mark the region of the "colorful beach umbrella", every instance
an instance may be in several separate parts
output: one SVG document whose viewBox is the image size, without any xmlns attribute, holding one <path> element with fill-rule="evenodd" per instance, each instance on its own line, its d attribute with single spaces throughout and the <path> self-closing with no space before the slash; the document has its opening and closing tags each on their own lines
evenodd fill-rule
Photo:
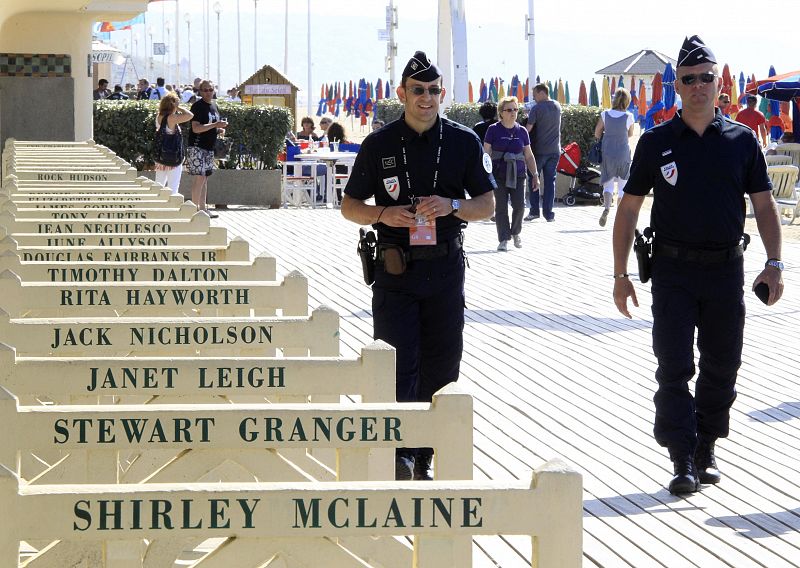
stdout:
<svg viewBox="0 0 800 568">
<path fill-rule="evenodd" d="M 468 81 L 468 100 L 470 103 L 474 102 L 473 91 L 473 86 L 471 82 L 472 81 Z"/>
<path fill-rule="evenodd" d="M 565 100 L 565 104 L 570 104 L 570 94 L 568 82 L 567 80 L 565 83 L 564 89 L 565 93 L 564 96 Z"/>
<path fill-rule="evenodd" d="M 588 97 L 585 83 L 582 79 L 579 88 L 578 100 L 578 104 L 585 106 L 589 105 L 588 104 Z"/>
<path fill-rule="evenodd" d="M 675 88 L 674 83 L 676 78 L 671 62 L 667 62 L 662 79 L 663 89 L 664 115 L 664 120 L 670 120 L 677 110 L 675 106 Z"/>
<path fill-rule="evenodd" d="M 557 85 L 557 99 L 560 104 L 566 104 L 566 99 L 564 85 L 563 81 L 559 78 Z"/>
<path fill-rule="evenodd" d="M 590 83 L 589 102 L 589 106 L 599 106 L 599 100 L 597 87 L 594 77 Z"/>
<path fill-rule="evenodd" d="M 605 109 L 609 109 L 611 106 L 611 101 L 610 86 L 609 81 L 607 76 L 603 78 L 602 88 L 601 101 L 600 106 Z"/>
<path fill-rule="evenodd" d="M 616 91 L 617 86 L 616 79 L 614 76 L 611 80 L 610 87 L 610 93 L 613 97 L 613 95 Z"/>
<path fill-rule="evenodd" d="M 771 100 L 787 101 L 800 96 L 800 70 L 773 76 L 755 82 L 755 91 L 754 93 Z"/>
<path fill-rule="evenodd" d="M 740 97 L 744 97 L 746 93 L 745 92 L 746 82 L 745 84 L 745 79 L 744 75 L 742 71 L 740 71 L 739 78 L 739 87 Z M 742 100 L 739 100 L 738 103 L 741 107 L 742 103 Z"/>
<path fill-rule="evenodd" d="M 726 63 L 723 68 L 722 75 L 722 85 L 721 92 L 731 96 L 731 89 L 733 81 L 728 64 Z"/>
<path fill-rule="evenodd" d="M 662 74 L 657 72 L 653 79 L 652 88 L 652 95 L 651 104 L 645 116 L 645 131 L 664 121 L 664 103 L 662 99 L 663 93 Z"/>
<path fill-rule="evenodd" d="M 640 79 L 639 83 L 638 104 L 638 114 L 640 118 L 640 122 L 643 129 L 648 106 L 647 102 L 646 91 L 646 86 L 644 80 Z"/>
</svg>

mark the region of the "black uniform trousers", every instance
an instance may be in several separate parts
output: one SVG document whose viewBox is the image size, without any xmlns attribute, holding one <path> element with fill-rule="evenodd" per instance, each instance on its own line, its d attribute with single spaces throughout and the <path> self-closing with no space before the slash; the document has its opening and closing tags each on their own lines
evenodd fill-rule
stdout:
<svg viewBox="0 0 800 568">
<path fill-rule="evenodd" d="M 744 274 L 742 257 L 722 263 L 700 264 L 659 256 L 653 258 L 652 277 L 653 348 L 658 364 L 656 375 L 658 386 L 654 399 L 656 410 L 654 434 L 659 445 L 670 448 L 671 453 L 693 455 L 698 436 L 712 440 L 727 436 L 729 429 L 729 411 L 736 397 L 735 382 L 741 362 L 745 313 L 743 294 Z M 699 371 L 693 398 L 688 384 L 695 372 L 693 344 L 696 328 L 699 356 Z"/>
<path fill-rule="evenodd" d="M 390 275 L 385 272 L 380 262 L 376 265 L 375 283 L 373 287 L 373 302 L 374 338 L 385 341 L 396 349 L 396 396 L 398 402 L 430 402 L 434 393 L 447 384 L 458 379 L 463 347 L 464 305 L 464 261 L 461 246 L 450 246 L 447 256 L 431 259 L 409 261 L 404 275 Z"/>
</svg>

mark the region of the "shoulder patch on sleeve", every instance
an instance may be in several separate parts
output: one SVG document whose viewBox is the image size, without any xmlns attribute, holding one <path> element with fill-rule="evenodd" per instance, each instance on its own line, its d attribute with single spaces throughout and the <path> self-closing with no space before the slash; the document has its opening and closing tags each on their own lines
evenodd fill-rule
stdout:
<svg viewBox="0 0 800 568">
<path fill-rule="evenodd" d="M 483 153 L 482 162 L 484 170 L 488 173 L 492 173 L 492 161 L 490 155 L 485 152 Z"/>
</svg>

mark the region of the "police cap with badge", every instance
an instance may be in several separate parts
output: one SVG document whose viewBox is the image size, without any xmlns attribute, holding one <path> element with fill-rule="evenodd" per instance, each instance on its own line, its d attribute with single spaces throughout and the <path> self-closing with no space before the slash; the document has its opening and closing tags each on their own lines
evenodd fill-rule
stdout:
<svg viewBox="0 0 800 568">
<path fill-rule="evenodd" d="M 435 80 L 442 76 L 438 67 L 434 64 L 431 61 L 423 51 L 416 51 L 410 59 L 403 70 L 402 75 L 403 78 L 412 78 L 421 82 L 430 82 Z"/>
<path fill-rule="evenodd" d="M 694 35 L 690 38 L 685 38 L 678 57 L 676 67 L 699 65 L 703 63 L 717 63 L 713 53 L 697 35 Z"/>
</svg>

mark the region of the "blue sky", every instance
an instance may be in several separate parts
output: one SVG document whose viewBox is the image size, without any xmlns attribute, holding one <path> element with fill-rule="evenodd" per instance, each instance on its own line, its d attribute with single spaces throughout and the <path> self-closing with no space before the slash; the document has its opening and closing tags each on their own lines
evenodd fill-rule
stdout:
<svg viewBox="0 0 800 568">
<path fill-rule="evenodd" d="M 765 76 L 771 63 L 779 73 L 800 68 L 800 49 L 796 44 L 800 8 L 795 0 L 726 1 L 674 0 L 667 2 L 611 3 L 586 0 L 537 0 L 535 6 L 536 53 L 537 73 L 544 79 L 566 79 L 575 93 L 580 80 L 590 81 L 596 70 L 647 47 L 675 57 L 685 35 L 699 34 L 715 53 L 719 61 L 729 63 L 732 71 Z M 312 92 L 315 98 L 322 82 L 389 77 L 383 68 L 386 43 L 378 40 L 378 29 L 384 27 L 386 0 L 311 0 L 312 68 Z M 509 80 L 514 73 L 526 76 L 528 51 L 524 33 L 528 0 L 464 0 L 467 22 L 469 76 L 474 84 L 496 74 Z M 399 68 L 417 48 L 435 57 L 437 41 L 437 0 L 395 0 L 400 25 L 396 33 Z M 284 58 L 284 0 L 260 0 L 258 4 L 259 66 L 268 63 L 282 71 Z M 289 77 L 304 90 L 307 84 L 307 0 L 291 0 L 289 10 Z M 238 80 L 236 17 L 237 0 L 218 0 L 222 9 L 220 16 L 221 74 L 223 87 L 232 86 Z M 202 75 L 204 44 L 202 19 L 204 0 L 180 0 L 181 59 L 185 59 L 188 47 L 183 13 L 191 14 L 192 75 Z M 242 74 L 244 79 L 255 69 L 253 49 L 254 28 L 252 0 L 240 0 Z M 151 4 L 147 18 L 156 42 L 162 36 L 161 13 L 174 22 L 175 0 Z M 210 76 L 216 80 L 216 14 L 210 1 Z M 131 48 L 131 32 L 112 33 L 112 42 L 121 48 Z M 144 56 L 144 34 L 138 25 L 138 52 Z M 597 8 L 612 5 L 621 6 L 617 11 Z M 157 61 L 152 73 L 161 71 Z"/>
</svg>

